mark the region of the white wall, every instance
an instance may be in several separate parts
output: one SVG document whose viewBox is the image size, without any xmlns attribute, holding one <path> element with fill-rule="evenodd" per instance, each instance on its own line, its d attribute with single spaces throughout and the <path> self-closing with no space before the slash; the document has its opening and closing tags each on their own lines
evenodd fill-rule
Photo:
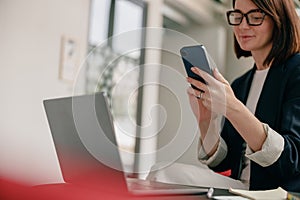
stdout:
<svg viewBox="0 0 300 200">
<path fill-rule="evenodd" d="M 0 89 L 1 93 L 0 104 L 0 119 L 1 123 L 0 130 L 0 176 L 31 184 L 54 182 L 60 181 L 61 177 L 55 152 L 42 104 L 42 99 L 68 95 L 72 94 L 72 85 L 64 82 L 58 79 L 60 45 L 61 35 L 69 35 L 78 38 L 81 46 L 80 53 L 80 60 L 83 60 L 86 52 L 89 0 L 28 0 L 24 1 L 16 0 L 0 0 L 0 7 Z"/>
</svg>

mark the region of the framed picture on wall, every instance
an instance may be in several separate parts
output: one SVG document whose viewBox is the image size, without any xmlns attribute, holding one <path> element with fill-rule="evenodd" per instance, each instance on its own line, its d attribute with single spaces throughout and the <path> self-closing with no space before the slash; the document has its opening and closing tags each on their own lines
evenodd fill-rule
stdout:
<svg viewBox="0 0 300 200">
<path fill-rule="evenodd" d="M 59 79 L 65 81 L 69 82 L 73 82 L 76 76 L 78 68 L 79 68 L 79 59 L 80 53 L 79 40 L 76 38 L 71 36 L 65 35 L 61 38 L 60 64 L 59 69 Z"/>
</svg>

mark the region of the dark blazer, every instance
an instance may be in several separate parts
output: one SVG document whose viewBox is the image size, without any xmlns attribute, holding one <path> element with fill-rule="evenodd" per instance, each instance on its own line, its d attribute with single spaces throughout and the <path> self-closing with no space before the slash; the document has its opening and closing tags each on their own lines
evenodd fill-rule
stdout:
<svg viewBox="0 0 300 200">
<path fill-rule="evenodd" d="M 255 115 L 261 122 L 266 123 L 274 130 L 283 136 L 284 140 L 284 149 L 281 155 L 277 161 L 268 167 L 263 167 L 252 161 L 251 162 L 250 190 L 267 189 L 273 189 L 279 186 L 289 191 L 300 192 L 300 54 L 296 54 L 289 59 L 284 63 L 270 68 L 268 73 L 259 99 L 257 105 Z M 226 118 L 221 135 L 227 144 L 228 150 L 226 158 L 217 166 L 211 169 L 218 171 L 224 171 L 230 169 L 232 172 L 231 177 L 237 179 L 241 178 L 240 177 L 243 166 L 242 160 L 245 149 L 245 142 Z M 253 76 L 256 68 L 254 67 L 237 79 L 231 84 L 237 98 L 245 104 L 246 103 Z"/>
</svg>

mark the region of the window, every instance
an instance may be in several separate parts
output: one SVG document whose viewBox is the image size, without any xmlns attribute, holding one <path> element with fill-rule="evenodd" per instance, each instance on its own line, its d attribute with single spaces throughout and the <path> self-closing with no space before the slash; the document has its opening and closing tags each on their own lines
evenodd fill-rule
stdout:
<svg viewBox="0 0 300 200">
<path fill-rule="evenodd" d="M 140 118 L 140 113 L 142 90 L 138 87 L 142 80 L 143 70 L 139 66 L 144 63 L 144 51 L 145 33 L 141 28 L 146 26 L 146 3 L 140 0 L 92 0 L 91 7 L 89 34 L 89 54 L 86 63 L 86 93 L 92 93 L 104 90 L 107 93 L 113 116 L 116 135 L 120 150 L 121 156 L 125 170 L 131 172 L 134 164 L 134 156 L 137 130 Z"/>
</svg>

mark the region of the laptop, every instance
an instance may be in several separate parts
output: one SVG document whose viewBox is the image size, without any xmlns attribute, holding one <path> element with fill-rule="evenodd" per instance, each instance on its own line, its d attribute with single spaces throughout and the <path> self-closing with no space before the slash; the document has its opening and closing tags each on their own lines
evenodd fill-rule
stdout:
<svg viewBox="0 0 300 200">
<path fill-rule="evenodd" d="M 136 195 L 169 195 L 192 194 L 203 194 L 207 192 L 208 188 L 203 188 L 181 185 L 163 183 L 138 179 L 127 179 L 122 166 L 114 129 L 112 116 L 106 98 L 105 93 L 101 92 L 94 94 L 47 99 L 43 101 L 44 107 L 54 143 L 64 181 L 73 184 L 89 184 L 100 185 L 106 191 L 115 193 L 117 191 L 122 194 L 128 193 Z"/>
</svg>

